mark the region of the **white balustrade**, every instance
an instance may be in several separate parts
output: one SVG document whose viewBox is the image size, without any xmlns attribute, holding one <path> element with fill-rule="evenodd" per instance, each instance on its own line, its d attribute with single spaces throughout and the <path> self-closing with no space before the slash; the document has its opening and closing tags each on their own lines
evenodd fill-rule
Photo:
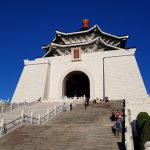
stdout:
<svg viewBox="0 0 150 150">
<path fill-rule="evenodd" d="M 24 109 L 22 109 L 21 114 L 21 116 L 11 121 L 6 124 L 5 123 L 5 119 L 3 118 L 0 125 L 0 130 L 1 134 L 0 136 L 3 136 L 8 133 L 12 131 L 21 125 L 23 125 L 25 123 L 38 124 L 40 125 L 45 123 L 51 118 L 52 118 L 60 112 L 63 111 L 62 103 L 60 101 L 59 105 L 54 105 L 53 109 L 52 110 L 48 109 L 45 115 L 40 114 L 38 116 L 38 118 L 37 118 L 33 116 L 33 112 L 31 112 L 30 116 L 26 115 L 25 114 Z M 73 106 L 73 108 L 76 104 L 80 103 L 83 103 L 83 99 L 81 98 L 74 97 L 72 102 Z M 66 106 L 66 111 L 69 111 L 70 105 L 68 104 L 71 104 L 66 102 L 65 105 L 66 105 L 65 108 Z M 21 106 L 21 103 L 16 105 L 17 108 Z M 25 103 L 22 104 L 25 105 Z M 11 106 L 14 104 L 10 105 Z M 4 111 L 3 108 L 2 110 Z M 40 116 L 42 115 L 42 117 Z M 17 124 L 19 125 L 16 125 Z M 8 130 L 10 131 L 7 131 Z"/>
<path fill-rule="evenodd" d="M 145 150 L 150 150 L 150 141 L 148 141 L 144 144 Z"/>
</svg>

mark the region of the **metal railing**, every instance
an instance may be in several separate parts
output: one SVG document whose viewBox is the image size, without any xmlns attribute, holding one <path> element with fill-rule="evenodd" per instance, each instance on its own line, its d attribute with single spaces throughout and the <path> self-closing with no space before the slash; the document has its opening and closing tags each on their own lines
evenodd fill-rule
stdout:
<svg viewBox="0 0 150 150">
<path fill-rule="evenodd" d="M 4 118 L 3 117 L 0 125 L 0 137 L 4 136 L 5 135 L 19 127 L 24 124 L 38 125 L 42 125 L 46 123 L 47 121 L 51 119 L 59 113 L 63 111 L 69 111 L 70 109 L 70 103 L 68 104 L 63 105 L 61 104 L 57 106 L 56 104 L 52 110 L 48 109 L 46 113 L 42 117 L 40 113 L 38 117 L 36 117 L 32 114 L 34 113 L 32 111 L 30 116 L 29 116 L 24 113 L 24 109 L 23 111 L 22 109 L 21 116 L 7 123 L 6 123 Z M 84 101 L 84 99 L 78 99 L 77 97 L 77 99 L 72 102 L 71 102 L 73 107 L 75 107 L 76 104 L 83 103 Z"/>
</svg>

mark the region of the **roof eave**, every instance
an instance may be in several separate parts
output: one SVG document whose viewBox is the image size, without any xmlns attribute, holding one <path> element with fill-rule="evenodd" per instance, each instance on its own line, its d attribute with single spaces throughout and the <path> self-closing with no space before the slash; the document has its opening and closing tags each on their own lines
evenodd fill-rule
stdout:
<svg viewBox="0 0 150 150">
<path fill-rule="evenodd" d="M 82 43 L 78 43 L 76 44 L 77 43 L 74 44 L 62 45 L 54 43 L 50 43 L 54 46 L 64 48 L 74 47 L 78 46 L 82 46 L 86 45 L 91 44 L 94 42 L 99 40 L 102 44 L 110 48 L 117 49 L 115 50 L 119 50 L 123 49 L 115 46 L 110 45 L 105 42 L 99 37 L 96 38 L 90 41 Z"/>
<path fill-rule="evenodd" d="M 121 36 L 116 36 L 105 32 L 101 30 L 99 26 L 97 24 L 96 26 L 99 31 L 100 32 L 105 35 L 107 35 L 113 37 L 117 39 L 128 39 L 129 37 L 129 35 Z"/>
<path fill-rule="evenodd" d="M 96 25 L 87 30 L 74 32 L 69 33 L 65 33 L 60 31 L 56 31 L 56 34 L 65 35 L 72 35 L 84 33 L 87 33 L 93 30 L 96 26 Z"/>
<path fill-rule="evenodd" d="M 65 33 L 60 31 L 56 31 L 56 35 L 64 35 L 68 36 L 66 35 L 72 35 L 84 33 L 87 33 L 93 30 L 94 29 L 98 29 L 99 32 L 105 35 L 106 35 L 119 39 L 128 39 L 129 37 L 129 35 L 121 36 L 116 36 L 105 32 L 101 30 L 99 26 L 97 25 L 94 26 L 87 30 L 83 31 L 74 32 L 70 33 Z M 56 36 L 55 37 L 53 41 L 56 39 Z"/>
</svg>

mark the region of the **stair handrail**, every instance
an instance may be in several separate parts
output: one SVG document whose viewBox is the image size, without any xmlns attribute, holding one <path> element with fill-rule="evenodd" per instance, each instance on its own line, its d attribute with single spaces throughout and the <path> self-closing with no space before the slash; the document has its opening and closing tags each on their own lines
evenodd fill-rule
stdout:
<svg viewBox="0 0 150 150">
<path fill-rule="evenodd" d="M 47 115 L 48 116 L 49 115 L 51 119 L 53 116 L 54 118 L 54 108 L 53 110 L 49 112 L 49 114 L 47 114 L 41 118 L 39 118 L 32 116 L 27 115 L 24 113 L 24 109 L 23 111 L 22 109 L 21 116 L 7 123 L 6 124 L 4 119 L 3 117 L 1 123 L 0 128 L 0 137 L 1 137 L 16 129 L 17 128 L 26 123 L 29 124 L 35 125 L 36 124 L 44 124 L 45 121 L 49 121 L 45 119 Z"/>
<path fill-rule="evenodd" d="M 25 107 L 27 107 L 37 103 L 40 102 L 41 98 L 41 97 L 36 100 L 32 102 L 26 102 L 26 101 L 19 103 L 11 103 L 7 105 L 2 105 L 0 108 L 0 113 L 5 113 L 12 110 L 23 107 L 27 106 Z"/>
<path fill-rule="evenodd" d="M 7 123 L 5 123 L 4 118 L 2 119 L 0 127 L 1 131 L 0 137 L 1 135 L 1 137 L 12 131 L 17 128 L 26 123 L 34 125 L 41 124 L 39 125 L 44 124 L 48 121 L 48 120 L 52 118 L 57 114 L 62 111 L 63 111 L 62 106 L 56 106 L 56 108 L 54 108 L 50 111 L 49 112 L 49 113 L 44 115 L 43 117 L 39 118 L 32 116 L 34 115 L 30 116 L 29 116 L 24 113 L 24 109 L 23 111 L 22 109 L 21 116 L 15 119 L 14 120 Z"/>
<path fill-rule="evenodd" d="M 48 109 L 46 114 L 44 114 L 41 118 L 41 114 L 39 114 L 39 117 L 35 117 L 34 118 L 33 113 L 32 111 L 30 116 L 25 114 L 23 108 L 20 116 L 15 119 L 7 123 L 5 123 L 5 119 L 3 117 L 0 125 L 0 137 L 1 137 L 16 129 L 17 128 L 26 123 L 34 125 L 42 125 L 46 123 L 47 121 L 51 119 L 59 113 L 63 111 L 63 105 L 60 103 L 59 105 L 55 105 L 53 109 L 50 112 L 50 109 Z M 84 99 L 80 98 L 77 98 L 72 102 L 73 106 L 74 108 L 76 105 L 84 102 Z M 66 111 L 69 111 L 70 109 L 70 103 L 66 105 Z"/>
</svg>

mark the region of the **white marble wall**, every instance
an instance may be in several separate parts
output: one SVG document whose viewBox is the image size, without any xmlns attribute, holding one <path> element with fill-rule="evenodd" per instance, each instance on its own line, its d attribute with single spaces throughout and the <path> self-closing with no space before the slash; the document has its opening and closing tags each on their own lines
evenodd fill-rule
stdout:
<svg viewBox="0 0 150 150">
<path fill-rule="evenodd" d="M 131 98 L 128 98 L 126 104 L 126 109 L 130 109 L 131 111 L 131 121 L 137 120 L 136 119 L 137 115 L 141 112 L 147 112 L 150 116 L 150 97 L 146 96 L 148 97 Z"/>
<path fill-rule="evenodd" d="M 103 91 L 102 87 L 103 81 L 102 74 L 103 76 L 102 67 L 102 58 L 100 57 L 100 53 L 90 53 L 86 54 L 83 54 L 81 57 L 81 61 L 72 61 L 71 59 L 71 55 L 65 56 L 53 57 L 49 58 L 51 62 L 51 72 L 50 87 L 49 91 L 50 95 L 50 98 L 58 98 L 62 97 L 63 93 L 62 92 L 63 81 L 64 79 L 70 72 L 75 71 L 81 71 L 85 73 L 89 78 L 90 82 L 90 94 L 91 98 L 98 97 L 102 97 L 103 95 Z"/>
<path fill-rule="evenodd" d="M 107 57 L 104 59 L 105 77 L 105 90 L 106 96 L 107 96 L 111 99 L 124 99 L 127 97 L 137 97 L 137 95 L 146 95 L 146 90 L 140 73 L 134 56 L 132 55 L 128 55 L 130 56 L 109 57 Z"/>
<path fill-rule="evenodd" d="M 31 61 L 25 60 L 25 65 L 22 73 L 17 86 L 14 94 L 12 100 L 12 102 L 21 102 L 26 101 L 31 102 L 36 100 L 40 98 L 40 97 L 42 98 L 44 97 L 45 87 L 46 80 L 47 74 L 48 64 L 49 64 L 48 60 L 44 59 L 39 60 L 41 61 L 35 60 L 36 61 Z"/>
<path fill-rule="evenodd" d="M 105 96 L 107 96 L 111 99 L 119 99 L 129 97 L 135 97 L 139 94 L 143 95 L 147 95 L 142 78 L 141 77 L 134 55 L 136 49 L 132 49 L 128 50 L 123 50 L 107 51 L 91 53 L 86 53 L 81 55 L 81 61 L 71 61 L 71 55 L 36 59 L 35 61 L 26 61 L 24 69 L 16 89 L 13 99 L 14 102 L 27 100 L 32 101 L 37 99 L 40 97 L 46 99 L 57 99 L 63 97 L 63 83 L 64 79 L 70 72 L 75 71 L 81 71 L 85 73 L 88 77 L 90 81 L 90 97 L 93 98 L 100 97 L 98 98 L 103 98 L 103 85 L 105 90 Z M 105 83 L 104 85 L 103 78 L 103 66 L 104 68 Z"/>
</svg>

